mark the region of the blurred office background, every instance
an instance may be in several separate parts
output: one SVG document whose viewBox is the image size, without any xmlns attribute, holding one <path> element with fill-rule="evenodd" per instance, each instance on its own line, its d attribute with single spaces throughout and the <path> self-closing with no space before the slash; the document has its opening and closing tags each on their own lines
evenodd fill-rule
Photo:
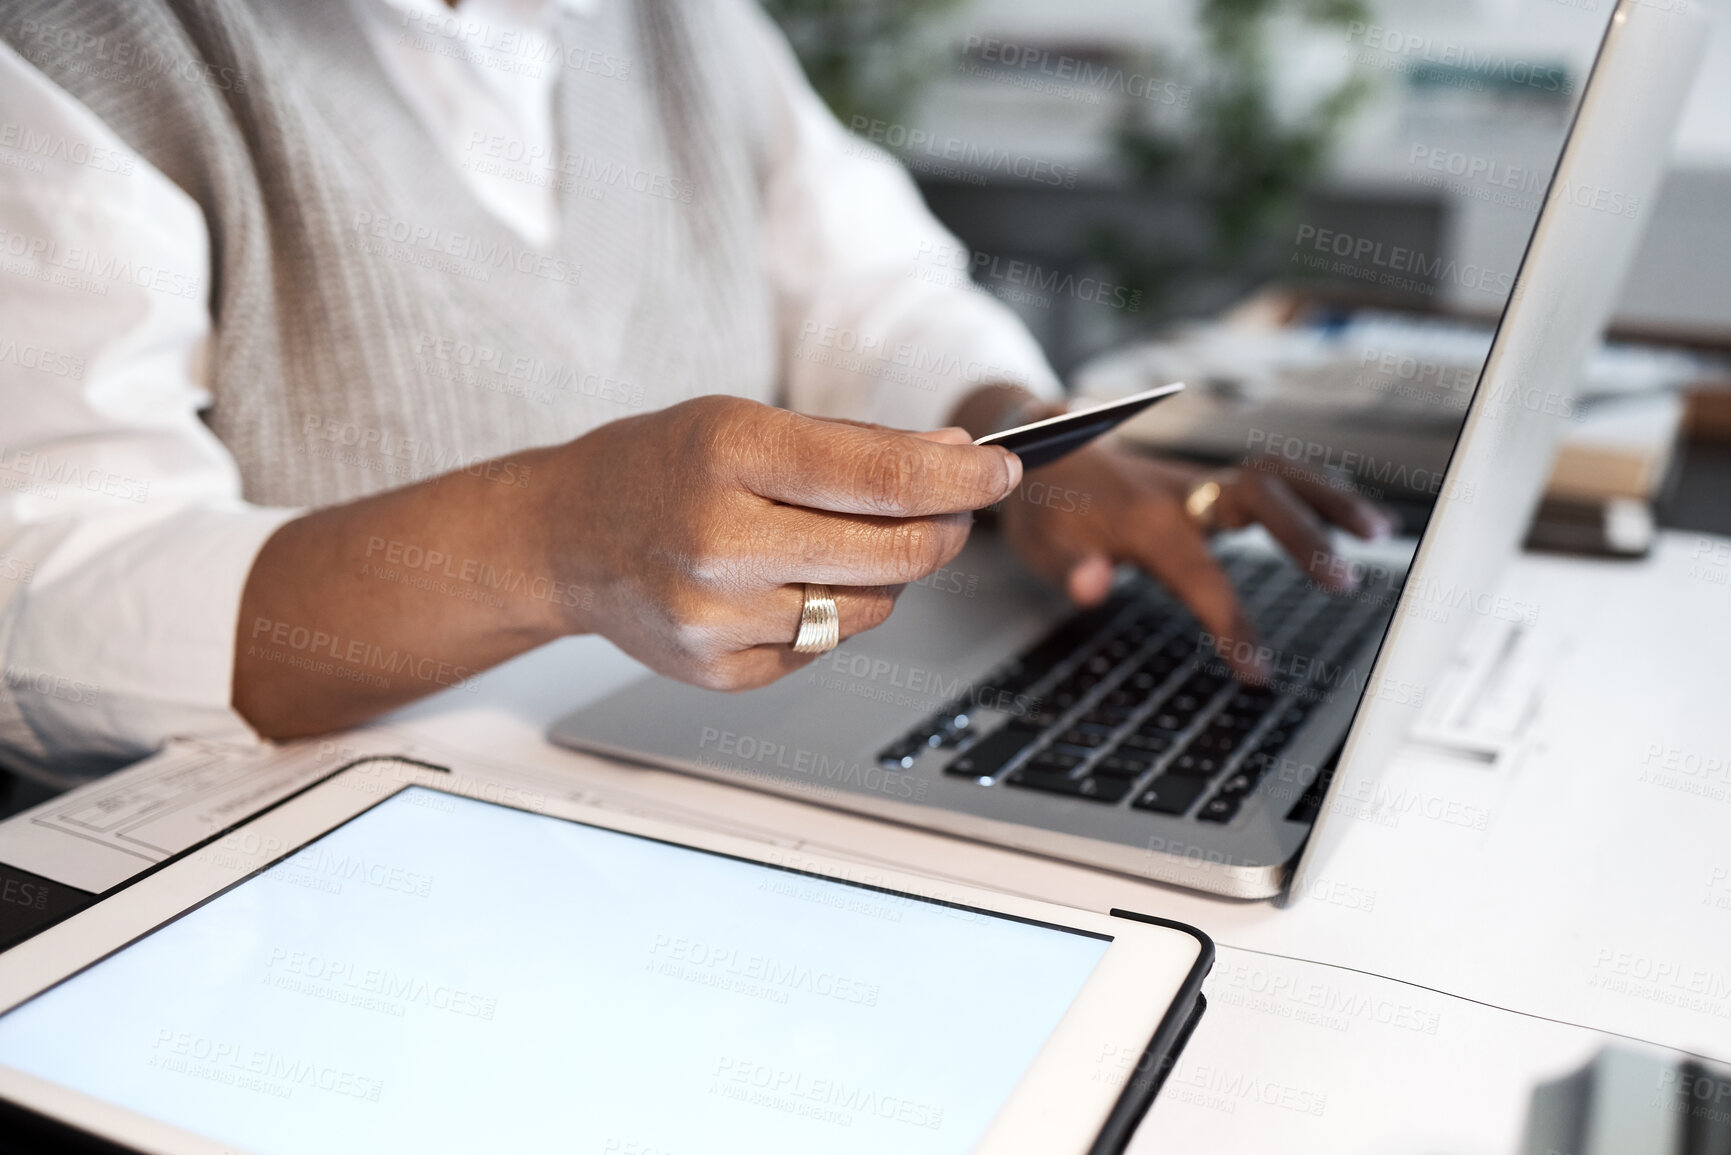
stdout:
<svg viewBox="0 0 1731 1155">
<path fill-rule="evenodd" d="M 765 0 L 845 125 L 903 155 L 936 211 L 978 257 L 1002 258 L 980 282 L 1018 308 L 1063 371 L 1131 334 L 1178 316 L 1210 315 L 1254 284 L 1283 272 L 1296 220 L 1366 232 L 1464 263 L 1505 264 L 1532 226 L 1519 206 L 1539 198 L 1613 0 L 867 0 Z M 1721 33 L 1711 43 L 1678 135 L 1675 163 L 1618 320 L 1683 337 L 1731 336 L 1731 38 Z M 1143 291 L 1135 305 L 1036 292 L 1002 270 L 1019 258 L 1047 274 L 1058 269 Z M 1483 312 L 1484 294 L 1449 280 L 1427 298 L 1442 309 Z M 1659 7 L 1724 6 L 1724 0 L 1644 0 Z M 1003 158 L 1032 158 L 1034 165 L 994 164 Z"/>
<path fill-rule="evenodd" d="M 1104 395 L 1172 378 L 1190 381 L 1192 392 L 1143 424 L 1154 447 L 1206 460 L 1242 455 L 1248 431 L 1281 430 L 1410 465 L 1414 477 L 1442 468 L 1614 4 L 1602 0 L 763 0 L 788 33 L 814 82 L 850 131 L 901 156 L 937 214 L 963 242 L 958 253 L 916 255 L 909 275 L 971 275 L 1020 314 L 1074 388 Z M 1546 506 L 1551 546 L 1640 556 L 1655 524 L 1731 531 L 1712 494 L 1731 479 L 1731 411 L 1723 385 L 1731 342 L 1731 36 L 1721 31 L 1710 43 L 1677 137 L 1674 164 L 1655 203 L 1636 207 L 1612 190 L 1594 190 L 1606 212 L 1652 218 L 1611 330 L 1620 345 L 1596 360 L 1565 412 L 1573 421 Z M 1707 5 L 1718 26 L 1727 0 L 1640 0 L 1669 13 Z M 1687 457 L 1695 483 L 1678 488 Z"/>
</svg>

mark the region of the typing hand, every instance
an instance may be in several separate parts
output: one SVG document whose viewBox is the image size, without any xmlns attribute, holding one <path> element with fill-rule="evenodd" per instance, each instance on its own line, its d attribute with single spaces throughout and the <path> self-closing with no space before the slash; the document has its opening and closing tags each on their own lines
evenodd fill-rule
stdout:
<svg viewBox="0 0 1731 1155">
<path fill-rule="evenodd" d="M 1093 605 L 1108 596 L 1115 562 L 1130 561 L 1165 584 L 1188 606 L 1242 679 L 1257 680 L 1264 676 L 1253 656 L 1257 647 L 1232 644 L 1255 641 L 1255 631 L 1223 570 L 1207 550 L 1207 530 L 1185 506 L 1197 485 L 1213 477 L 1220 486 L 1210 512 L 1212 525 L 1229 530 L 1261 522 L 1310 579 L 1331 592 L 1349 592 L 1351 567 L 1338 565 L 1330 533 L 1331 525 L 1365 539 L 1387 536 L 1397 525 L 1393 515 L 1371 501 L 1331 485 L 1327 476 L 1283 462 L 1253 461 L 1236 470 L 1217 473 L 1189 464 L 1140 456 L 1098 444 L 1028 475 L 1003 511 L 1007 537 L 1033 570 L 1065 589 L 1076 604 Z"/>
</svg>

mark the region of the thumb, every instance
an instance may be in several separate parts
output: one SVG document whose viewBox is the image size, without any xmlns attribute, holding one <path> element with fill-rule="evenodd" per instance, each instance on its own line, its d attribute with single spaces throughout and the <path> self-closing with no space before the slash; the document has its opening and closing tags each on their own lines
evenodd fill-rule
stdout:
<svg viewBox="0 0 1731 1155">
<path fill-rule="evenodd" d="M 921 439 L 941 444 L 954 445 L 964 445 L 971 444 L 973 439 L 965 429 L 952 426 L 929 431 L 912 432 L 908 435 Z"/>
</svg>

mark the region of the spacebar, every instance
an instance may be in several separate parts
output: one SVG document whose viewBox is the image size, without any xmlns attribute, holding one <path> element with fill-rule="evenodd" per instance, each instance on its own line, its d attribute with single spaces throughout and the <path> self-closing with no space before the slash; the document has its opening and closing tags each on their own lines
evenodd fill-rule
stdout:
<svg viewBox="0 0 1731 1155">
<path fill-rule="evenodd" d="M 1039 728 L 1012 724 L 989 735 L 951 761 L 946 768 L 946 773 L 977 778 L 997 776 L 1008 763 L 1037 739 L 1043 733 Z"/>
</svg>

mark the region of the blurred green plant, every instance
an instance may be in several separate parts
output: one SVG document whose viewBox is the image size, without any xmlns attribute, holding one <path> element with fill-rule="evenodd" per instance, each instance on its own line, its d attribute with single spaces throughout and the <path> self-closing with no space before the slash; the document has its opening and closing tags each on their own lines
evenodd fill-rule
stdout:
<svg viewBox="0 0 1731 1155">
<path fill-rule="evenodd" d="M 857 115 L 891 122 L 902 118 L 925 81 L 946 62 L 949 46 L 920 35 L 928 21 L 958 6 L 964 0 L 762 0 L 764 7 L 789 39 L 812 85 L 842 122 L 849 125 Z"/>
<path fill-rule="evenodd" d="M 1192 114 L 1177 123 L 1152 119 L 1137 108 L 1126 109 L 1115 131 L 1116 150 L 1136 186 L 1151 190 L 1188 188 L 1200 196 L 1209 233 L 1205 243 L 1207 272 L 1239 271 L 1254 259 L 1254 248 L 1297 212 L 1303 193 L 1319 173 L 1346 120 L 1371 91 L 1366 76 L 1356 70 L 1305 108 L 1282 107 L 1275 94 L 1271 57 L 1277 32 L 1291 27 L 1339 28 L 1370 19 L 1368 0 L 1201 0 L 1197 13 L 1205 55 L 1191 71 Z M 1092 246 L 1096 254 L 1157 301 L 1185 271 L 1198 271 L 1161 254 L 1140 252 L 1126 237 L 1102 230 Z"/>
<path fill-rule="evenodd" d="M 1087 242 L 1091 257 L 1111 269 L 1119 283 L 1142 290 L 1151 306 L 1169 297 L 1174 287 L 1201 274 L 1254 274 L 1262 246 L 1297 212 L 1303 195 L 1320 171 L 1345 122 L 1370 91 L 1366 77 L 1357 70 L 1306 107 L 1293 108 L 1275 92 L 1273 57 L 1282 36 L 1296 31 L 1335 28 L 1370 19 L 1370 0 L 1197 0 L 1197 16 L 1203 50 L 1195 61 L 1148 60 L 1147 73 L 1181 78 L 1191 95 L 1186 115 L 1170 116 L 1162 105 L 1129 101 L 1113 131 L 1113 147 L 1132 185 L 1154 196 L 1169 195 L 1201 204 L 1204 231 L 1201 258 L 1155 249 L 1107 225 L 1094 230 Z M 968 0 L 761 0 L 793 45 L 811 83 L 845 125 L 859 115 L 892 122 L 903 119 L 925 83 L 948 63 L 955 48 L 930 32 L 929 23 Z"/>
</svg>

